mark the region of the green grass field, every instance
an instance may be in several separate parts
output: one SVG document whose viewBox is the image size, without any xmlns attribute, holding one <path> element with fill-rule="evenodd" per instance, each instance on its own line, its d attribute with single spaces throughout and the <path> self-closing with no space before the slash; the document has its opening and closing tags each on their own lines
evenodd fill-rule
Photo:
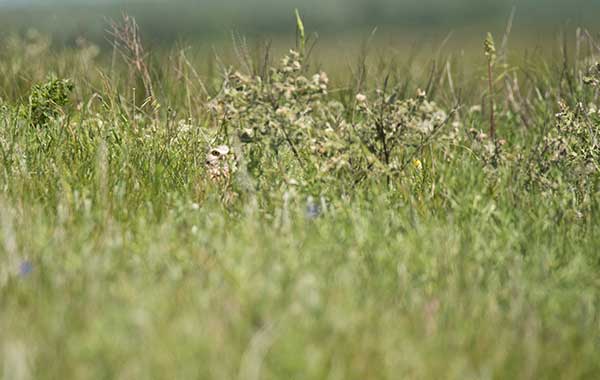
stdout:
<svg viewBox="0 0 600 380">
<path fill-rule="evenodd" d="M 592 379 L 600 377 L 600 181 L 599 42 L 581 28 L 541 50 L 509 49 L 515 36 L 496 35 L 495 47 L 481 34 L 477 48 L 464 52 L 437 42 L 430 51 L 390 50 L 380 41 L 359 43 L 342 54 L 318 44 L 314 50 L 299 19 L 296 43 L 275 42 L 272 49 L 240 40 L 225 53 L 180 45 L 144 50 L 129 20 L 118 22 L 106 39 L 119 45 L 112 51 L 82 40 L 70 47 L 54 49 L 45 35 L 4 36 L 0 47 L 0 379 Z"/>
</svg>

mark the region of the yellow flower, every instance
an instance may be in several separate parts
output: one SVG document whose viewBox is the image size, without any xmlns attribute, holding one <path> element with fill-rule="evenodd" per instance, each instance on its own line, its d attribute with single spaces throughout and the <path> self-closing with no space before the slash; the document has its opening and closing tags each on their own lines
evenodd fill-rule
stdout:
<svg viewBox="0 0 600 380">
<path fill-rule="evenodd" d="M 417 171 L 421 171 L 422 169 L 422 162 L 418 159 L 413 159 L 412 162 L 413 166 Z"/>
</svg>

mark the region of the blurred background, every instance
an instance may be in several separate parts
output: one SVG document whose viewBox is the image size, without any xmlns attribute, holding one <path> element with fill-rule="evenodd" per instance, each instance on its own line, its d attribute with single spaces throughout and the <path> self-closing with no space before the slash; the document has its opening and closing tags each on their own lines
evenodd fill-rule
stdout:
<svg viewBox="0 0 600 380">
<path fill-rule="evenodd" d="M 308 34 L 316 43 L 309 60 L 312 68 L 326 71 L 336 88 L 350 88 L 360 83 L 381 83 L 392 72 L 391 80 L 400 83 L 406 78 L 413 78 L 412 87 L 427 87 L 433 77 L 452 72 L 454 84 L 462 89 L 463 96 L 480 97 L 479 87 L 485 85 L 486 69 L 483 42 L 487 32 L 492 32 L 498 45 L 516 67 L 540 66 L 537 60 L 550 62 L 552 67 L 542 66 L 560 72 L 583 49 L 593 50 L 588 46 L 580 46 L 581 36 L 596 36 L 599 30 L 600 0 L 203 0 L 0 0 L 0 60 L 22 59 L 25 72 L 15 75 L 22 83 L 18 86 L 13 81 L 3 85 L 5 98 L 15 98 L 26 93 L 31 83 L 42 80 L 49 70 L 65 77 L 93 77 L 89 65 L 93 59 L 112 72 L 118 62 L 109 29 L 111 20 L 121 21 L 124 13 L 134 17 L 139 25 L 153 75 L 159 78 L 165 70 L 176 70 L 187 59 L 210 92 L 218 88 L 221 69 L 229 65 L 249 72 L 258 70 L 296 45 L 296 24 L 294 9 L 300 10 Z M 72 49 L 84 57 L 81 71 L 77 75 L 69 58 L 61 59 L 61 53 Z M 503 38 L 508 24 L 512 26 L 509 40 Z M 54 56 L 54 65 L 47 63 Z"/>
<path fill-rule="evenodd" d="M 308 30 L 319 34 L 322 39 L 336 41 L 351 40 L 356 36 L 367 37 L 374 28 L 378 27 L 377 38 L 381 40 L 416 41 L 427 39 L 442 39 L 451 32 L 464 45 L 471 37 L 479 44 L 486 31 L 503 32 L 513 6 L 516 10 L 513 30 L 520 40 L 541 41 L 576 26 L 594 29 L 600 9 L 600 1 L 595 0 L 341 0 L 102 0 L 0 0 L 0 34 L 22 33 L 31 28 L 52 36 L 55 44 L 69 44 L 81 36 L 98 43 L 105 43 L 106 18 L 117 18 L 125 11 L 136 18 L 142 29 L 145 39 L 155 44 L 168 43 L 175 41 L 214 41 L 230 39 L 232 32 L 251 38 L 273 38 L 288 37 L 294 33 L 294 8 L 298 8 L 303 16 Z"/>
</svg>

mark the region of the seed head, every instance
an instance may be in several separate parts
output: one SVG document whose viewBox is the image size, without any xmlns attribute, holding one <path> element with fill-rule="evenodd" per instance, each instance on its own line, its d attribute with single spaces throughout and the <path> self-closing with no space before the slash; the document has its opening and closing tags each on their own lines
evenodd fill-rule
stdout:
<svg viewBox="0 0 600 380">
<path fill-rule="evenodd" d="M 494 64 L 496 59 L 496 50 L 494 41 L 493 37 L 491 33 L 488 33 L 486 38 L 484 42 L 484 51 L 487 58 L 490 63 L 490 64 Z"/>
</svg>

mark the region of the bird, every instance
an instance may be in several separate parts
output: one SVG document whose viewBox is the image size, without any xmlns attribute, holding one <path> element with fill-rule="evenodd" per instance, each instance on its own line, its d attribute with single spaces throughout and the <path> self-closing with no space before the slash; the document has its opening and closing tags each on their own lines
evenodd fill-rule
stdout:
<svg viewBox="0 0 600 380">
<path fill-rule="evenodd" d="M 211 181 L 223 184 L 228 182 L 230 178 L 230 169 L 228 161 L 228 156 L 230 152 L 230 148 L 225 145 L 221 145 L 214 148 L 210 149 L 206 156 L 205 165 Z"/>
</svg>

